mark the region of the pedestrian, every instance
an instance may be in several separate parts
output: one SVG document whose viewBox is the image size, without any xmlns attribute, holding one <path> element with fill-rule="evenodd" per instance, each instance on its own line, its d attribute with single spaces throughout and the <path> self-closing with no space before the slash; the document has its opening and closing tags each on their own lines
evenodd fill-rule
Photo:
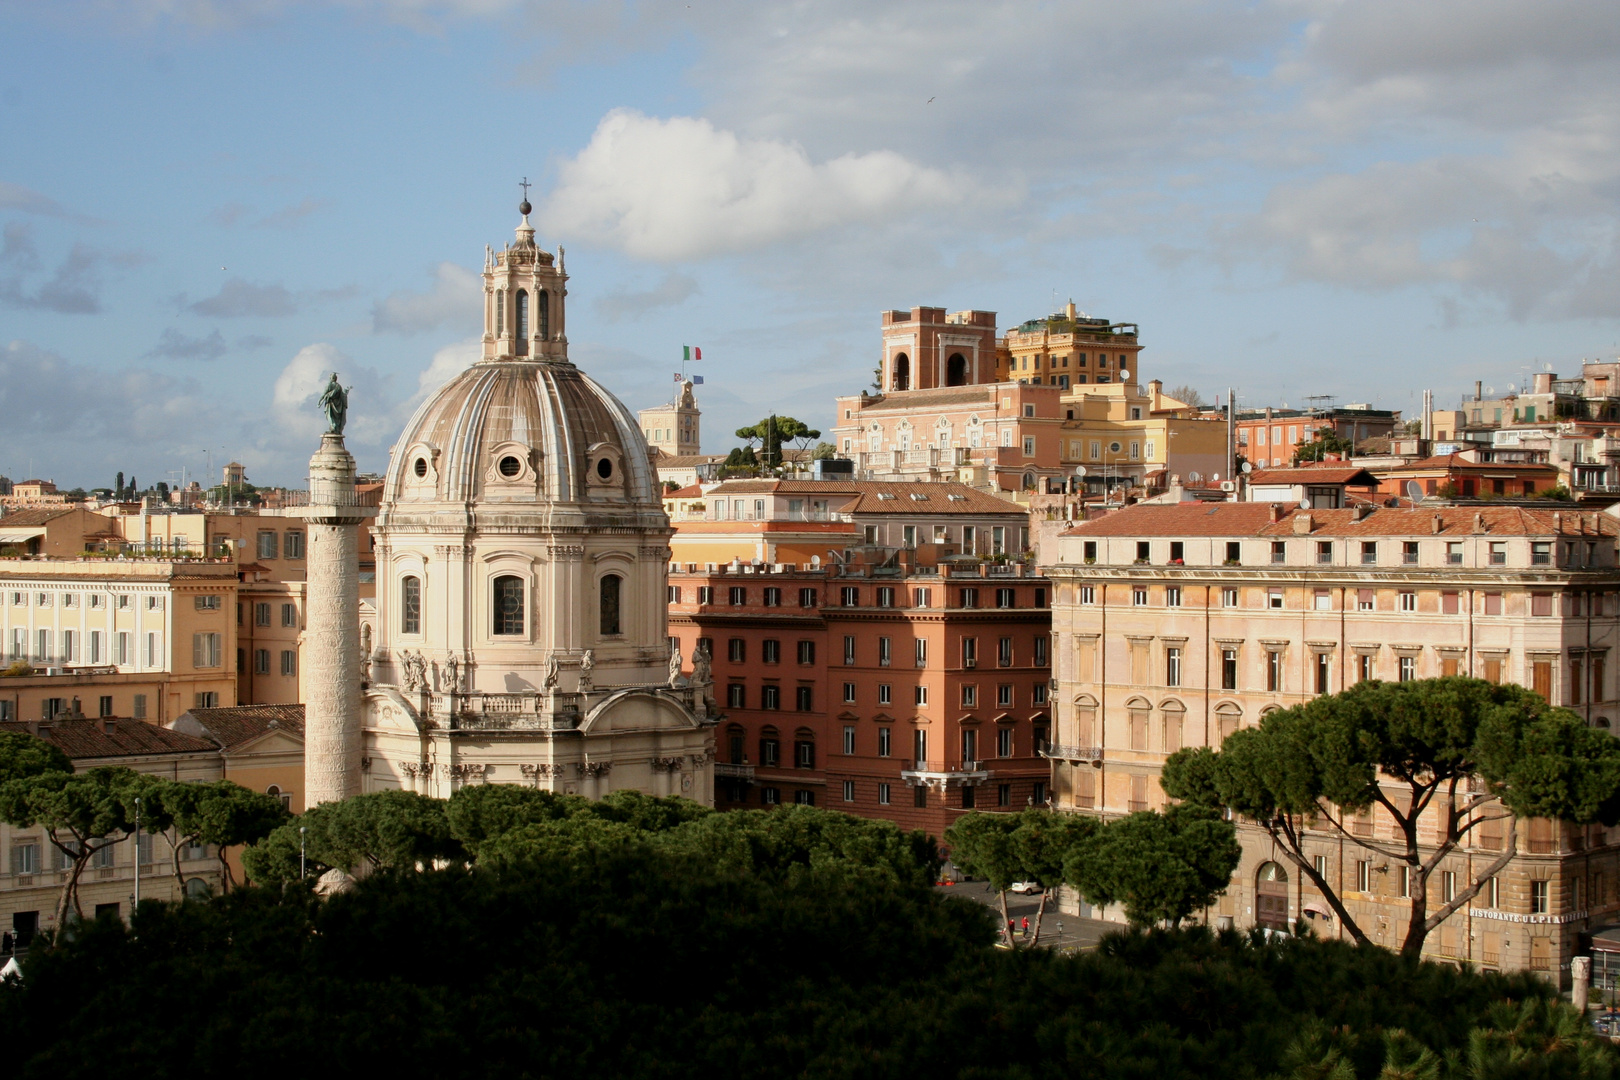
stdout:
<svg viewBox="0 0 1620 1080">
<path fill-rule="evenodd" d="M 1014 935 L 1015 928 L 1014 919 L 1009 918 L 1007 922 L 1007 933 L 1009 942 L 1011 941 Z"/>
<path fill-rule="evenodd" d="M 1021 927 L 1022 935 L 1026 940 L 1029 936 L 1030 930 L 1030 925 L 1027 916 L 1022 917 Z"/>
<path fill-rule="evenodd" d="M 1060 938 L 1061 938 L 1064 933 L 1064 925 L 1061 919 L 1057 921 L 1057 932 Z"/>
</svg>

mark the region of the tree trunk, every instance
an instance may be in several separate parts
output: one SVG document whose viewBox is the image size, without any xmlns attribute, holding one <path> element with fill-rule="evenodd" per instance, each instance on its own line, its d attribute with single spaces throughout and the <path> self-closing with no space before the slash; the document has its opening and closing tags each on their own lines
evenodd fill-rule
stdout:
<svg viewBox="0 0 1620 1080">
<path fill-rule="evenodd" d="M 174 876 L 182 898 L 184 894 L 184 880 L 180 855 L 179 837 L 170 838 L 166 836 L 170 841 Z"/>
<path fill-rule="evenodd" d="M 81 844 L 80 849 L 75 855 L 70 871 L 69 879 L 63 886 L 58 902 L 56 914 L 56 924 L 59 930 L 63 927 L 70 902 L 75 915 L 82 919 L 78 893 L 78 885 L 81 874 L 96 849 L 89 848 L 88 844 Z"/>
<path fill-rule="evenodd" d="M 1002 931 L 1009 948 L 1015 947 L 1011 931 L 1011 921 L 1007 911 L 1007 890 L 1001 889 L 999 893 L 1001 915 Z"/>
<path fill-rule="evenodd" d="M 220 865 L 220 886 L 222 895 L 230 892 L 234 884 L 233 878 L 227 858 L 225 845 L 221 844 L 217 848 L 217 855 Z"/>
<path fill-rule="evenodd" d="M 1043 887 L 1040 903 L 1037 912 L 1037 918 L 1035 922 L 1035 930 L 1033 938 L 1031 942 L 1031 947 L 1038 946 L 1040 938 L 1045 907 L 1047 902 L 1048 891 Z"/>
</svg>

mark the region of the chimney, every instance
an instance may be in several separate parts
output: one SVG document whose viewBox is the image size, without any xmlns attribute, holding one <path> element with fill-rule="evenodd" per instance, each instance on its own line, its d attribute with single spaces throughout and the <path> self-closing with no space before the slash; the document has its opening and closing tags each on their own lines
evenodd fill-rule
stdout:
<svg viewBox="0 0 1620 1080">
<path fill-rule="evenodd" d="M 1475 534 L 1485 534 L 1489 531 L 1485 520 L 1481 512 L 1476 512 L 1474 519 L 1474 523 L 1473 530 Z"/>
<path fill-rule="evenodd" d="M 1309 534 L 1313 528 L 1313 518 L 1311 514 L 1307 512 L 1302 512 L 1295 515 L 1293 519 L 1293 531 L 1297 534 Z"/>
<path fill-rule="evenodd" d="M 1358 522 L 1364 520 L 1372 514 L 1376 506 L 1371 503 L 1359 503 L 1353 509 L 1353 513 L 1352 520 Z"/>
<path fill-rule="evenodd" d="M 1276 523 L 1280 521 L 1282 517 L 1282 505 L 1274 502 L 1269 505 L 1269 518 L 1272 523 Z"/>
<path fill-rule="evenodd" d="M 1482 380 L 1476 380 L 1474 394 L 1474 399 L 1476 402 L 1482 399 Z"/>
<path fill-rule="evenodd" d="M 1437 534 L 1442 532 L 1444 528 L 1444 520 L 1442 514 L 1434 513 L 1432 520 L 1432 533 Z"/>
<path fill-rule="evenodd" d="M 1552 384 L 1556 376 L 1554 372 L 1535 372 L 1533 378 L 1533 394 L 1552 394 Z"/>
<path fill-rule="evenodd" d="M 1066 305 L 1065 312 L 1067 318 L 1071 321 L 1075 320 L 1077 316 L 1077 310 L 1072 298 Z"/>
<path fill-rule="evenodd" d="M 110 736 L 115 733 L 115 720 L 112 718 L 102 718 L 101 726 L 103 734 Z"/>
</svg>

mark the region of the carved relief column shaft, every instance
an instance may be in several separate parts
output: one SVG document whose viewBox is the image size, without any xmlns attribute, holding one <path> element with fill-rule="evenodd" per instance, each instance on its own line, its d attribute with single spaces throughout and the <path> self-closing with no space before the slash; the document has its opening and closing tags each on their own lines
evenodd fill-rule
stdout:
<svg viewBox="0 0 1620 1080">
<path fill-rule="evenodd" d="M 361 792 L 361 675 L 360 671 L 357 524 L 376 513 L 373 508 L 357 506 L 354 486 L 355 464 L 340 435 L 328 433 L 310 463 L 310 503 L 304 514 L 309 540 L 307 566 L 307 619 L 304 682 L 305 714 L 305 805 L 339 800 Z"/>
</svg>

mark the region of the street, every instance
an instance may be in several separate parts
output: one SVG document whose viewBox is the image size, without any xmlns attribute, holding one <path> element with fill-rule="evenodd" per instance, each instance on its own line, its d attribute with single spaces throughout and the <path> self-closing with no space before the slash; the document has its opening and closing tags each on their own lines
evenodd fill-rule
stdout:
<svg viewBox="0 0 1620 1080">
<path fill-rule="evenodd" d="M 1071 951 L 1085 950 L 1096 946 L 1104 935 L 1122 930 L 1122 924 L 1059 914 L 1054 899 L 1048 905 L 1042 925 L 1039 947 Z M 942 894 L 959 896 L 980 903 L 992 912 L 997 923 L 1001 921 L 999 895 L 982 881 L 969 881 L 950 885 L 935 885 L 936 891 Z M 1018 925 L 1026 915 L 1030 920 L 1032 940 L 1040 898 L 1039 894 L 1025 895 L 1008 892 L 1007 897 L 1007 915 Z M 1015 942 L 1024 940 L 1015 934 Z"/>
</svg>

